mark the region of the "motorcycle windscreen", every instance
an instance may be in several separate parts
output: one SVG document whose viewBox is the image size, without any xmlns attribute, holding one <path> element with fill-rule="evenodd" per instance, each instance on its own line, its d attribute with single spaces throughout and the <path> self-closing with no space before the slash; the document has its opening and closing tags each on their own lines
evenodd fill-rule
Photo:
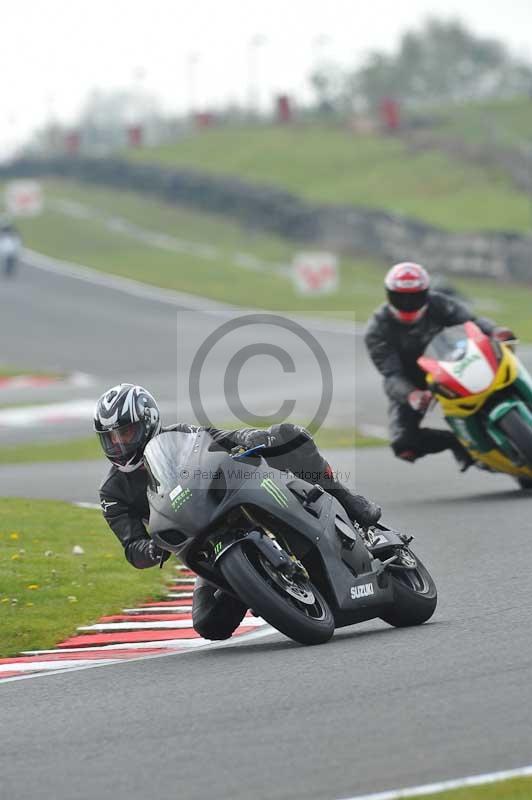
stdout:
<svg viewBox="0 0 532 800">
<path fill-rule="evenodd" d="M 151 440 L 146 447 L 144 453 L 144 460 L 149 476 L 150 488 L 159 494 L 167 494 L 176 488 L 182 475 L 182 467 L 190 461 L 196 438 L 193 434 L 172 431 L 160 434 Z"/>
<path fill-rule="evenodd" d="M 467 353 L 468 341 L 468 336 L 464 325 L 456 325 L 444 329 L 431 340 L 424 353 L 425 356 L 439 361 L 453 362 L 462 360 Z"/>
</svg>

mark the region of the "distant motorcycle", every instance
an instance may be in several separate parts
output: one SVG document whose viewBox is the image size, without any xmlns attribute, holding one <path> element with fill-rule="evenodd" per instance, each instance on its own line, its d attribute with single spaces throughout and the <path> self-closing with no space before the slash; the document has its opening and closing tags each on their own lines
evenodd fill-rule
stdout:
<svg viewBox="0 0 532 800">
<path fill-rule="evenodd" d="M 290 473 L 271 468 L 260 455 L 260 448 L 229 454 L 205 430 L 192 434 L 166 432 L 149 441 L 143 458 L 149 475 L 150 533 L 157 545 L 176 554 L 189 568 L 238 599 L 282 633 L 302 644 L 322 644 L 331 638 L 336 628 L 379 617 L 396 627 L 422 624 L 433 615 L 437 601 L 436 587 L 428 571 L 409 547 L 411 538 L 379 524 L 365 531 L 350 521 L 344 508 L 318 485 L 312 485 Z"/>
<path fill-rule="evenodd" d="M 21 245 L 19 236 L 14 227 L 10 223 L 0 223 L 0 270 L 6 278 L 11 278 L 15 275 Z"/>
<path fill-rule="evenodd" d="M 445 329 L 433 339 L 423 356 L 418 359 L 418 364 L 427 373 L 427 384 L 442 409 L 448 423 L 457 437 L 480 467 L 494 472 L 505 473 L 515 477 L 522 488 L 532 489 L 532 379 L 513 351 L 515 343 L 502 343 L 489 338 L 472 321 Z"/>
</svg>

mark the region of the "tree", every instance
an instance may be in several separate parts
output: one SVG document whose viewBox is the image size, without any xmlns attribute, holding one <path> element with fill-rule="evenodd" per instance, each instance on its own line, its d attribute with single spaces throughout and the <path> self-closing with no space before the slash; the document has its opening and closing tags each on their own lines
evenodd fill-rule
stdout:
<svg viewBox="0 0 532 800">
<path fill-rule="evenodd" d="M 90 144 L 95 143 L 120 141 L 124 135 L 124 130 L 129 126 L 135 124 L 142 124 L 146 126 L 156 125 L 160 119 L 160 114 L 157 100 L 150 94 L 140 89 L 131 90 L 121 89 L 109 91 L 94 90 L 87 99 L 82 110 L 78 124 L 86 143 Z"/>
<path fill-rule="evenodd" d="M 344 75 L 338 66 L 331 62 L 323 62 L 316 67 L 309 77 L 309 82 L 316 96 L 318 110 L 329 113 L 337 109 L 343 98 L 342 96 L 344 87 Z"/>
<path fill-rule="evenodd" d="M 403 35 L 397 52 L 391 55 L 372 53 L 360 69 L 347 78 L 348 91 L 353 101 L 361 101 L 373 108 L 384 96 L 391 96 L 408 106 L 415 107 L 513 96 L 521 94 L 529 94 L 532 88 L 532 66 L 513 56 L 503 44 L 493 39 L 478 37 L 466 29 L 461 22 L 430 19 L 419 32 L 408 32 Z"/>
</svg>

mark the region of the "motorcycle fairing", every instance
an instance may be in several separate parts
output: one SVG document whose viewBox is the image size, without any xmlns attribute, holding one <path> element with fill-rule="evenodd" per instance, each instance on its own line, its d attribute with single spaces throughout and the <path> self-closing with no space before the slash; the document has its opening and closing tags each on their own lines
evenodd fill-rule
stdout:
<svg viewBox="0 0 532 800">
<path fill-rule="evenodd" d="M 503 343 L 499 344 L 500 354 L 497 358 L 490 339 L 474 323 L 468 322 L 462 325 L 467 335 L 467 345 L 462 357 L 454 361 L 439 360 L 425 356 L 418 358 L 418 364 L 427 374 L 427 385 L 434 388 L 434 393 L 442 407 L 445 416 L 464 417 L 475 415 L 494 392 L 502 390 L 515 382 L 519 373 L 519 362 L 509 347 Z M 453 395 L 448 397 L 448 391 Z"/>
<path fill-rule="evenodd" d="M 427 384 L 431 387 L 441 406 L 447 422 L 457 437 L 475 460 L 489 469 L 521 477 L 532 477 L 532 468 L 516 463 L 516 454 L 497 424 L 501 417 L 514 408 L 532 425 L 532 378 L 508 345 L 501 343 L 495 344 L 471 321 L 462 326 L 467 335 L 467 344 L 456 360 L 447 361 L 423 356 L 417 361 L 427 372 Z M 482 389 L 482 380 L 478 376 L 469 378 L 469 387 L 481 390 L 476 392 L 468 390 L 464 396 L 465 380 L 459 385 L 459 393 L 453 383 L 455 376 L 447 381 L 448 373 L 444 365 L 459 365 L 469 357 L 473 357 L 469 367 L 478 366 L 479 360 L 474 356 L 481 356 L 485 364 L 483 372 L 486 378 L 490 369 L 492 373 L 492 380 L 486 388 Z M 444 394 L 445 387 L 460 396 L 448 397 Z M 464 375 L 469 371 L 464 367 Z M 491 404 L 496 397 L 498 402 Z"/>
<path fill-rule="evenodd" d="M 324 590 L 338 625 L 349 624 L 378 616 L 374 608 L 393 602 L 393 588 L 378 559 L 373 559 L 340 503 L 325 492 L 305 507 L 303 498 L 313 486 L 289 473 L 270 468 L 261 457 L 254 456 L 235 462 L 227 452 L 219 447 L 205 430 L 190 434 L 171 431 L 159 435 L 149 442 L 143 455 L 150 478 L 148 492 L 150 507 L 149 531 L 156 544 L 190 562 L 199 551 L 211 547 L 215 557 L 218 540 L 226 548 L 232 535 L 234 544 L 246 535 L 245 531 L 235 529 L 230 523 L 232 512 L 246 509 L 252 519 L 272 518 L 279 529 L 289 532 L 296 557 L 320 558 L 319 571 L 327 581 Z M 208 572 L 200 571 L 205 577 L 214 578 Z M 345 535 L 346 526 L 352 533 L 351 537 Z M 261 485 L 268 480 L 268 489 Z"/>
</svg>

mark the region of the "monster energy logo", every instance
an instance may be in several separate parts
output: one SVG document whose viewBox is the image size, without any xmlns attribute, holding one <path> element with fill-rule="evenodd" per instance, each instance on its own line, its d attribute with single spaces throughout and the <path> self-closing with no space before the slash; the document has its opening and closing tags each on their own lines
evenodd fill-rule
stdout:
<svg viewBox="0 0 532 800">
<path fill-rule="evenodd" d="M 214 546 L 214 551 L 215 555 L 218 555 L 221 551 L 223 546 L 222 542 L 217 542 Z"/>
<path fill-rule="evenodd" d="M 260 486 L 265 489 L 280 506 L 287 508 L 288 506 L 288 500 L 286 496 L 279 488 L 270 478 L 266 478 L 261 482 Z"/>
<path fill-rule="evenodd" d="M 183 490 L 181 486 L 177 486 L 170 494 L 171 503 L 173 511 L 175 512 L 179 511 L 186 502 L 190 499 L 192 495 L 192 491 L 188 488 Z"/>
</svg>

